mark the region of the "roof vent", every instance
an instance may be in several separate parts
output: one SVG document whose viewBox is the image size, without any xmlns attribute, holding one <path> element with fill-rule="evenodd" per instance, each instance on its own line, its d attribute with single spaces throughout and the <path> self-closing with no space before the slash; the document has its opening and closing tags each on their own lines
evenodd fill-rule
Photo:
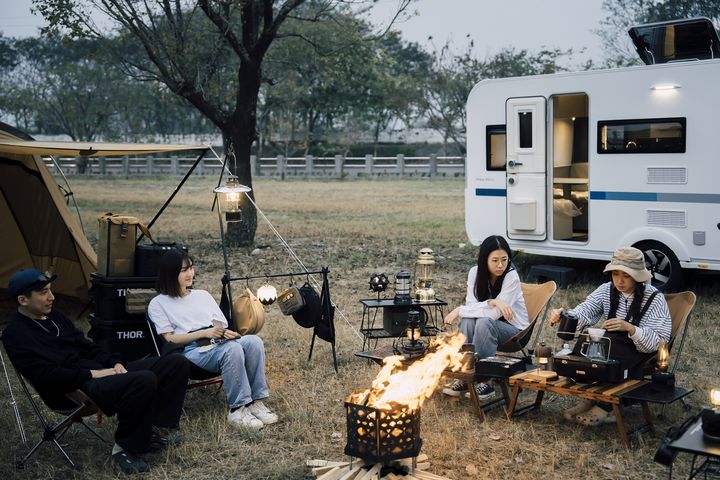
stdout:
<svg viewBox="0 0 720 480">
<path fill-rule="evenodd" d="M 720 39 L 711 21 L 705 17 L 699 17 L 690 19 L 666 21 L 632 27 L 628 32 L 641 59 L 648 65 L 680 61 L 697 60 L 720 58 Z"/>
</svg>

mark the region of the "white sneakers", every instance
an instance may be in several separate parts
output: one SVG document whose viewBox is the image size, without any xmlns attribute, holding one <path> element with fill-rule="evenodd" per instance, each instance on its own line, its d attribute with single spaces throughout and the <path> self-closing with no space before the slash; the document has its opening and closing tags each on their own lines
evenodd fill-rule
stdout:
<svg viewBox="0 0 720 480">
<path fill-rule="evenodd" d="M 249 407 L 243 406 L 228 414 L 228 420 L 231 425 L 239 427 L 243 427 L 253 429 L 260 429 L 264 426 L 263 422 L 254 416 L 250 411 Z"/>
<path fill-rule="evenodd" d="M 228 420 L 231 425 L 253 429 L 261 429 L 264 425 L 273 424 L 278 421 L 278 416 L 273 412 L 258 399 L 248 406 L 241 407 L 228 414 Z"/>
<path fill-rule="evenodd" d="M 260 420 L 263 424 L 267 425 L 276 423 L 278 420 L 278 416 L 274 413 L 260 400 L 257 400 L 250 404 L 247 408 L 253 416 Z"/>
</svg>

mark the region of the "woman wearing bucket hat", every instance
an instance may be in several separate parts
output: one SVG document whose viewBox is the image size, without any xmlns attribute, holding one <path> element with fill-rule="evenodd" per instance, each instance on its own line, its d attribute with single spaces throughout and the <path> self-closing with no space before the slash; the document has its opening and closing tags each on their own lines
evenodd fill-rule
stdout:
<svg viewBox="0 0 720 480">
<path fill-rule="evenodd" d="M 229 408 L 228 418 L 230 425 L 255 429 L 277 422 L 279 418 L 261 401 L 270 395 L 265 376 L 265 351 L 262 339 L 255 335 L 242 335 L 227 329 L 228 323 L 214 299 L 207 291 L 191 288 L 194 277 L 193 259 L 182 250 L 170 250 L 161 259 L 158 273 L 157 288 L 160 293 L 148 305 L 148 314 L 157 331 L 166 341 L 184 346 L 182 354 L 194 364 L 208 371 L 221 371 Z M 204 340 L 212 342 L 208 345 L 202 345 Z"/>
<path fill-rule="evenodd" d="M 642 368 L 646 360 L 654 355 L 658 349 L 661 341 L 669 342 L 672 324 L 668 307 L 663 295 L 647 281 L 652 277 L 645 265 L 643 253 L 634 247 L 620 247 L 614 253 L 610 262 L 606 266 L 603 272 L 610 272 L 613 280 L 603 284 L 594 291 L 580 304 L 573 309 L 578 318 L 577 332 L 602 321 L 600 327 L 606 330 L 605 336 L 610 338 L 612 347 L 610 351 L 611 358 L 621 361 L 623 369 L 628 369 L 628 378 L 637 378 L 642 376 Z M 596 405 L 593 401 L 584 400 L 564 412 L 564 418 L 589 426 L 616 422 L 614 417 L 603 404 Z M 561 309 L 551 311 L 550 319 L 551 325 L 558 324 Z"/>
</svg>

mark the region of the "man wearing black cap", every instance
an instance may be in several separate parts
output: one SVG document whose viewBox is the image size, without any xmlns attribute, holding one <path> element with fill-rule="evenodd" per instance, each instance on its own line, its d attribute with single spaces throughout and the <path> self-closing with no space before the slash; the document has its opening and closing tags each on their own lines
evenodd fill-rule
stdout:
<svg viewBox="0 0 720 480">
<path fill-rule="evenodd" d="M 119 354 L 106 352 L 92 343 L 63 315 L 53 309 L 54 296 L 50 287 L 56 276 L 33 269 L 26 269 L 15 273 L 10 280 L 7 290 L 18 305 L 17 313 L 3 332 L 2 339 L 9 357 L 18 370 L 34 387 L 48 406 L 54 409 L 66 409 L 74 406 L 64 394 L 80 389 L 95 402 L 106 415 L 117 415 L 118 423 L 112 455 L 113 460 L 126 474 L 147 471 L 149 467 L 139 455 L 168 443 L 168 438 L 153 430 L 153 425 L 174 433 L 178 427 L 189 371 L 187 360 L 179 354 L 124 363 Z"/>
</svg>

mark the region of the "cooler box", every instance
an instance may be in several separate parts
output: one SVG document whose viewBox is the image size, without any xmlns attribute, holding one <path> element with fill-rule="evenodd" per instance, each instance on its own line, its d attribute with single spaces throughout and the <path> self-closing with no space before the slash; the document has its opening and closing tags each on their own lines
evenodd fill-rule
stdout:
<svg viewBox="0 0 720 480">
<path fill-rule="evenodd" d="M 121 323 L 113 322 L 108 323 L 96 315 L 90 314 L 90 328 L 88 335 L 93 342 L 107 351 L 120 353 L 125 360 L 134 360 L 149 356 L 158 356 L 144 315 L 134 315 L 125 322 Z"/>
<path fill-rule="evenodd" d="M 145 307 L 151 298 L 156 294 L 155 288 L 156 277 L 107 277 L 96 272 L 91 274 L 92 287 L 89 292 L 94 300 L 94 310 L 96 317 L 101 318 L 104 324 L 117 323 L 123 323 L 129 320 L 132 321 L 133 315 L 141 315 L 144 322 Z"/>
</svg>

